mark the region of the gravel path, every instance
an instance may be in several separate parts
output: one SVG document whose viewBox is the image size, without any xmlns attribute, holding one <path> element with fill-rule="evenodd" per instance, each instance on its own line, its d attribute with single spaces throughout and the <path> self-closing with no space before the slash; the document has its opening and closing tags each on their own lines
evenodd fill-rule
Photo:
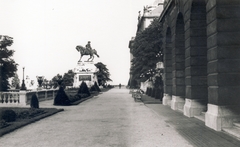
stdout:
<svg viewBox="0 0 240 147">
<path fill-rule="evenodd" d="M 0 146 L 5 147 L 85 147 L 180 147 L 188 147 L 192 146 L 182 137 L 177 132 L 174 128 L 169 127 L 164 120 L 164 116 L 160 117 L 150 109 L 140 102 L 135 102 L 129 93 L 129 90 L 125 89 L 120 89 L 114 88 L 82 103 L 76 106 L 62 107 L 66 110 L 17 130 L 0 138 Z M 40 104 L 40 107 L 52 107 L 52 101 L 48 101 Z"/>
</svg>

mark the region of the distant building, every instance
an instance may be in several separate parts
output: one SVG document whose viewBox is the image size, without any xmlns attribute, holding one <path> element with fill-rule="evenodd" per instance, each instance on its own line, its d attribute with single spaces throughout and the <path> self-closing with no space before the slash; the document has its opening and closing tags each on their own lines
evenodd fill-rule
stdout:
<svg viewBox="0 0 240 147">
<path fill-rule="evenodd" d="M 154 18 L 158 18 L 162 12 L 163 10 L 163 4 L 164 6 L 163 0 L 156 0 L 152 5 L 148 5 L 144 6 L 143 13 L 142 15 L 140 10 L 139 13 L 138 20 L 137 31 L 137 32 L 140 31 L 144 30 L 146 28 L 150 25 Z"/>
<path fill-rule="evenodd" d="M 150 25 L 154 18 L 158 18 L 162 12 L 163 11 L 164 1 L 162 0 L 155 0 L 152 4 L 144 6 L 142 13 L 141 11 L 137 12 L 139 13 L 137 20 L 138 18 L 137 30 L 136 34 L 140 31 L 142 31 Z M 129 48 L 131 51 L 134 41 L 135 37 L 132 37 L 130 41 L 129 42 Z M 134 58 L 132 54 L 130 52 L 130 67 L 132 66 L 131 61 Z M 130 75 L 129 83 L 130 81 L 131 82 L 132 75 Z M 130 87 L 130 82 L 129 84 Z"/>
</svg>

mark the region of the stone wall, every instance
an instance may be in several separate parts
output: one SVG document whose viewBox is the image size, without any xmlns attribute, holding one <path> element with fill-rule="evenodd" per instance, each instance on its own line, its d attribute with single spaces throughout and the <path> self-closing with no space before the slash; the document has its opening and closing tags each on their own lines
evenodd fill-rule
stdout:
<svg viewBox="0 0 240 147">
<path fill-rule="evenodd" d="M 240 0 L 169 0 L 167 4 L 165 4 L 165 9 L 158 20 L 163 23 L 163 30 L 164 41 L 163 45 L 164 55 L 164 92 L 163 105 L 170 105 L 173 110 L 182 110 L 185 116 L 192 117 L 206 111 L 206 117 L 205 121 L 206 125 L 216 130 L 220 130 L 224 126 L 230 126 L 235 117 L 239 117 L 240 95 L 240 44 L 239 40 L 240 36 Z M 228 123 L 224 123 L 226 118 L 230 121 Z"/>
</svg>

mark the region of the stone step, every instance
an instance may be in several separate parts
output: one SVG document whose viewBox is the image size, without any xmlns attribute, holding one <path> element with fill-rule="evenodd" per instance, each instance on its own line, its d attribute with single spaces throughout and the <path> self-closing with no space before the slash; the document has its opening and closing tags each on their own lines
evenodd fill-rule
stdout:
<svg viewBox="0 0 240 147">
<path fill-rule="evenodd" d="M 178 111 L 182 113 L 183 113 L 183 109 L 179 108 L 178 107 Z"/>
<path fill-rule="evenodd" d="M 226 127 L 227 128 L 222 128 L 223 132 L 225 132 L 230 135 L 237 138 L 239 141 L 240 139 L 240 128 L 235 126 L 231 127 L 228 128 Z"/>
<path fill-rule="evenodd" d="M 196 118 L 204 122 L 205 122 L 205 113 L 207 112 L 201 112 L 201 114 L 196 116 L 193 116 Z"/>
<path fill-rule="evenodd" d="M 236 127 L 240 128 L 240 122 L 235 122 L 232 124 Z"/>
</svg>

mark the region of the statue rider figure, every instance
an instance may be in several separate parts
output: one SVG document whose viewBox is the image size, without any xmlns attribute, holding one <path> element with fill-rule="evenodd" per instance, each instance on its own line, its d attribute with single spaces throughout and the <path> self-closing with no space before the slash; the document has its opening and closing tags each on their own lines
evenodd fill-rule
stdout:
<svg viewBox="0 0 240 147">
<path fill-rule="evenodd" d="M 88 49 L 91 54 L 92 52 L 92 48 L 90 43 L 91 43 L 89 40 L 88 42 L 85 47 L 86 47 L 87 51 Z"/>
</svg>

